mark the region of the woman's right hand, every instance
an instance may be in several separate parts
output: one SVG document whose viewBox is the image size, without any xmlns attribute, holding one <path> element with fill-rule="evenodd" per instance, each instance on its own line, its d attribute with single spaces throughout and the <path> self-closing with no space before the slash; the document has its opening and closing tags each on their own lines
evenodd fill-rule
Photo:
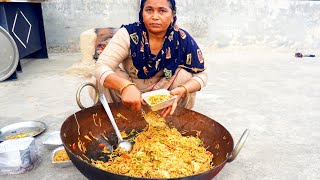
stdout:
<svg viewBox="0 0 320 180">
<path fill-rule="evenodd" d="M 131 107 L 131 109 L 137 111 L 141 111 L 141 105 L 143 102 L 143 100 L 141 96 L 141 93 L 138 88 L 134 85 L 130 85 L 124 89 L 123 90 L 121 94 L 122 103 Z"/>
</svg>

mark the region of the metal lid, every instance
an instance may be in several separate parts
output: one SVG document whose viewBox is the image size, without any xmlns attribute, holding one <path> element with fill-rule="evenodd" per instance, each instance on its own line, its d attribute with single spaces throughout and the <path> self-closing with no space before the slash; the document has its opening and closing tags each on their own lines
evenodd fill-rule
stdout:
<svg viewBox="0 0 320 180">
<path fill-rule="evenodd" d="M 19 60 L 19 55 L 17 47 L 15 42 L 9 33 L 4 29 L 0 26 L 0 73 L 0 82 L 5 80 L 11 76 L 16 70 Z"/>
</svg>

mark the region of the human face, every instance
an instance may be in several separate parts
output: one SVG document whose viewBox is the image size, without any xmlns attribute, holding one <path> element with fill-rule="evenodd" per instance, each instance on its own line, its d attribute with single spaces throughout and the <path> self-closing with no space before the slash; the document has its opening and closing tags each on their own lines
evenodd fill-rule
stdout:
<svg viewBox="0 0 320 180">
<path fill-rule="evenodd" d="M 170 7 L 168 0 L 147 0 L 144 5 L 143 12 L 143 19 L 145 26 L 147 29 L 149 33 L 158 34 L 165 34 L 168 28 L 173 21 L 174 17 L 174 13 Z"/>
</svg>

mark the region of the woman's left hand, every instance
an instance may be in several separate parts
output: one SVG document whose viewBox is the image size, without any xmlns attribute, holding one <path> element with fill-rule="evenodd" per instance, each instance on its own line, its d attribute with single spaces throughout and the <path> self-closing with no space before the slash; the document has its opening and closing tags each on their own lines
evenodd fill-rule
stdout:
<svg viewBox="0 0 320 180">
<path fill-rule="evenodd" d="M 175 111 L 179 101 L 184 95 L 185 97 L 186 91 L 186 89 L 182 87 L 176 87 L 176 88 L 170 91 L 171 96 L 172 95 L 176 95 L 177 96 L 175 100 L 172 105 L 173 106 L 168 107 L 164 109 L 163 109 L 161 113 L 163 117 L 166 117 L 170 112 L 170 115 L 173 115 L 174 111 Z"/>
</svg>

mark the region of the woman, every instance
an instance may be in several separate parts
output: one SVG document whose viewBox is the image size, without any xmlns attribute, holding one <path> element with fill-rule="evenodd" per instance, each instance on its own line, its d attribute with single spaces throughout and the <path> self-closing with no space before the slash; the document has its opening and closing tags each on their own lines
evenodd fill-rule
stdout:
<svg viewBox="0 0 320 180">
<path fill-rule="evenodd" d="M 191 109 L 194 105 L 195 101 L 195 92 L 199 90 L 206 85 L 207 79 L 207 74 L 203 71 L 205 70 L 204 59 L 198 46 L 191 36 L 185 31 L 176 26 L 176 9 L 175 0 L 141 0 L 139 16 L 139 22 L 123 26 L 113 37 L 107 46 L 101 54 L 96 64 L 95 78 L 97 82 L 100 92 L 104 92 L 108 102 L 120 102 L 131 107 L 132 110 L 141 111 L 141 105 L 144 103 L 141 97 L 141 93 L 158 89 L 168 89 L 172 95 L 178 95 L 172 106 L 162 110 L 161 114 L 165 117 L 169 114 L 172 115 L 178 105 Z"/>
</svg>

